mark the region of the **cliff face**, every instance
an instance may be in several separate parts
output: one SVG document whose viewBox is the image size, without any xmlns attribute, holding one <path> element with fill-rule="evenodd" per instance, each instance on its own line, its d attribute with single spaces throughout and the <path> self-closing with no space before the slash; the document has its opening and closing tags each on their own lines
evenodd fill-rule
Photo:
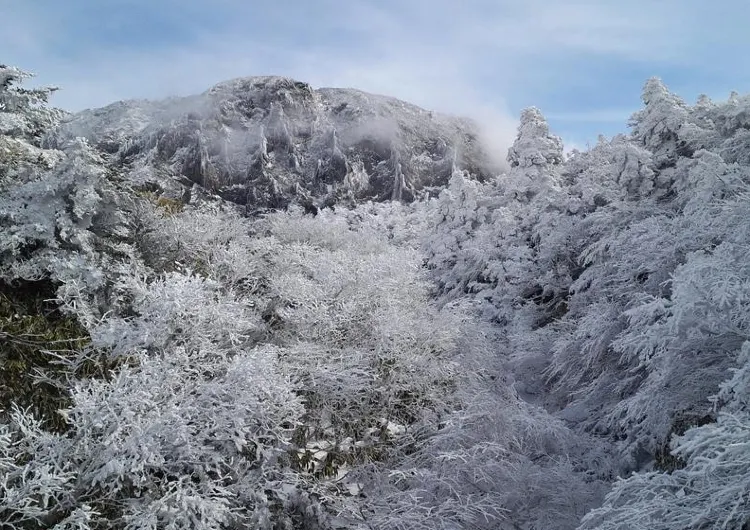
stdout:
<svg viewBox="0 0 750 530">
<path fill-rule="evenodd" d="M 436 114 L 396 99 L 349 89 L 312 89 L 308 84 L 281 77 L 248 77 L 222 82 L 200 95 L 156 101 L 128 101 L 78 113 L 65 122 L 53 138 L 53 142 L 81 135 L 107 154 L 115 164 L 128 168 L 133 179 L 155 183 L 172 194 L 187 193 L 193 183 L 252 210 L 283 207 L 293 201 L 314 206 L 369 200 L 395 200 L 410 201 L 446 184 L 454 168 L 469 170 L 479 181 L 490 177 L 498 171 L 478 139 L 477 126 L 469 120 Z"/>
</svg>

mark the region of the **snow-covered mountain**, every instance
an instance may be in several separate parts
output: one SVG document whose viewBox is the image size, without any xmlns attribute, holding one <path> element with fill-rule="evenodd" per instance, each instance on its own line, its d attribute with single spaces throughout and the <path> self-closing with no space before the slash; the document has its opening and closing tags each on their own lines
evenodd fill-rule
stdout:
<svg viewBox="0 0 750 530">
<path fill-rule="evenodd" d="M 282 77 L 246 77 L 220 83 L 200 95 L 156 101 L 117 102 L 103 108 L 83 111 L 71 117 L 57 133 L 58 143 L 75 136 L 85 137 L 93 144 L 146 180 L 156 180 L 172 194 L 187 194 L 193 182 L 251 210 L 283 206 L 292 201 L 317 205 L 348 201 L 396 199 L 410 201 L 436 187 L 445 185 L 455 168 L 465 169 L 482 181 L 499 171 L 481 144 L 477 125 L 469 120 L 434 113 L 393 98 L 347 89 L 313 89 L 309 84 Z"/>
</svg>

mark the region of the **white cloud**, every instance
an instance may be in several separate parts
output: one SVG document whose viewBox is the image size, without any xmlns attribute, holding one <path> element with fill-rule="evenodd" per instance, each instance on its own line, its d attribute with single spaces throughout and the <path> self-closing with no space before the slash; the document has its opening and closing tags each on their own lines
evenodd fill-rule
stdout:
<svg viewBox="0 0 750 530">
<path fill-rule="evenodd" d="M 691 38 L 705 24 L 698 0 L 631 1 L 577 0 L 562 3 L 555 0 L 467 0 L 461 3 L 445 0 L 321 0 L 314 2 L 279 0 L 269 4 L 242 0 L 182 1 L 111 0 L 106 6 L 122 16 L 156 12 L 167 33 L 178 27 L 188 36 L 171 43 L 167 34 L 133 33 L 128 42 L 109 43 L 103 35 L 97 42 L 76 25 L 101 4 L 92 0 L 72 0 L 68 3 L 0 0 L 0 47 L 5 61 L 40 72 L 40 81 L 63 86 L 55 103 L 71 109 L 99 106 L 118 99 L 197 93 L 222 80 L 245 75 L 282 74 L 320 86 L 349 86 L 400 97 L 431 109 L 473 116 L 494 132 L 488 135 L 505 144 L 512 138 L 517 109 L 509 109 L 505 98 L 591 76 L 592 72 L 571 69 L 572 60 L 588 56 L 611 57 L 613 61 L 690 62 L 701 44 Z M 573 123 L 609 122 L 621 109 L 595 110 L 556 114 L 558 120 Z M 73 24 L 57 20 L 65 9 L 74 10 Z M 116 29 L 117 19 L 105 21 Z"/>
</svg>

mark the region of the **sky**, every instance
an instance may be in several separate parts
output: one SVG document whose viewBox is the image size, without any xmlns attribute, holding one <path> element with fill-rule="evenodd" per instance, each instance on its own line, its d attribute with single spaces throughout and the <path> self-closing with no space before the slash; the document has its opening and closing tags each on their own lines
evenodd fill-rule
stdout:
<svg viewBox="0 0 750 530">
<path fill-rule="evenodd" d="M 702 92 L 717 100 L 726 99 L 730 92 L 750 93 L 750 34 L 746 29 L 750 4 L 745 0 L 413 0 L 7 0 L 0 0 L 0 62 L 38 74 L 33 83 L 61 86 L 51 103 L 72 111 L 102 106 L 120 99 L 153 98 L 200 93 L 221 80 L 252 75 L 286 75 L 319 87 L 350 87 L 401 98 L 431 110 L 472 117 L 482 124 L 492 145 L 503 150 L 512 140 L 520 110 L 531 105 L 541 109 L 555 134 L 562 136 L 568 149 L 595 143 L 599 133 L 609 136 L 627 130 L 627 119 L 640 105 L 640 89 L 650 76 L 660 76 L 671 90 L 692 103 Z"/>
</svg>

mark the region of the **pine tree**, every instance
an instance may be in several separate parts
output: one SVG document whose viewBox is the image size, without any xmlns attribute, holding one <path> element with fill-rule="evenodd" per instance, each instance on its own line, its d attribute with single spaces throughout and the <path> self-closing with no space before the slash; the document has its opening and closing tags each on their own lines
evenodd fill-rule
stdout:
<svg viewBox="0 0 750 530">
<path fill-rule="evenodd" d="M 558 179 L 557 170 L 563 161 L 563 147 L 562 140 L 558 137 L 550 134 L 549 127 L 545 118 L 537 108 L 532 107 L 524 110 L 521 115 L 518 133 L 513 145 L 508 151 L 507 160 L 510 165 L 511 170 L 507 178 L 508 189 L 513 191 L 519 200 L 528 200 L 539 193 L 555 187 Z"/>
<path fill-rule="evenodd" d="M 58 123 L 64 113 L 58 109 L 51 108 L 47 105 L 50 95 L 56 91 L 57 87 L 47 87 L 27 89 L 16 86 L 33 75 L 14 67 L 10 67 L 0 64 L 0 134 L 21 138 L 39 147 L 43 136 L 48 130 Z"/>
<path fill-rule="evenodd" d="M 64 113 L 47 105 L 49 96 L 57 89 L 53 87 L 28 89 L 17 86 L 32 75 L 17 68 L 0 65 L 0 191 L 13 178 L 33 179 L 33 175 L 37 170 L 51 167 L 59 158 L 59 154 L 49 150 L 41 149 L 45 134 L 60 121 Z"/>
<path fill-rule="evenodd" d="M 682 99 L 670 92 L 660 79 L 655 77 L 648 80 L 643 88 L 642 97 L 644 108 L 633 115 L 630 120 L 633 136 L 639 143 L 653 154 L 655 162 L 658 168 L 665 168 L 673 164 L 678 156 L 690 154 L 682 149 L 684 145 L 679 133 L 680 129 L 688 120 L 688 113 L 687 106 Z"/>
</svg>

